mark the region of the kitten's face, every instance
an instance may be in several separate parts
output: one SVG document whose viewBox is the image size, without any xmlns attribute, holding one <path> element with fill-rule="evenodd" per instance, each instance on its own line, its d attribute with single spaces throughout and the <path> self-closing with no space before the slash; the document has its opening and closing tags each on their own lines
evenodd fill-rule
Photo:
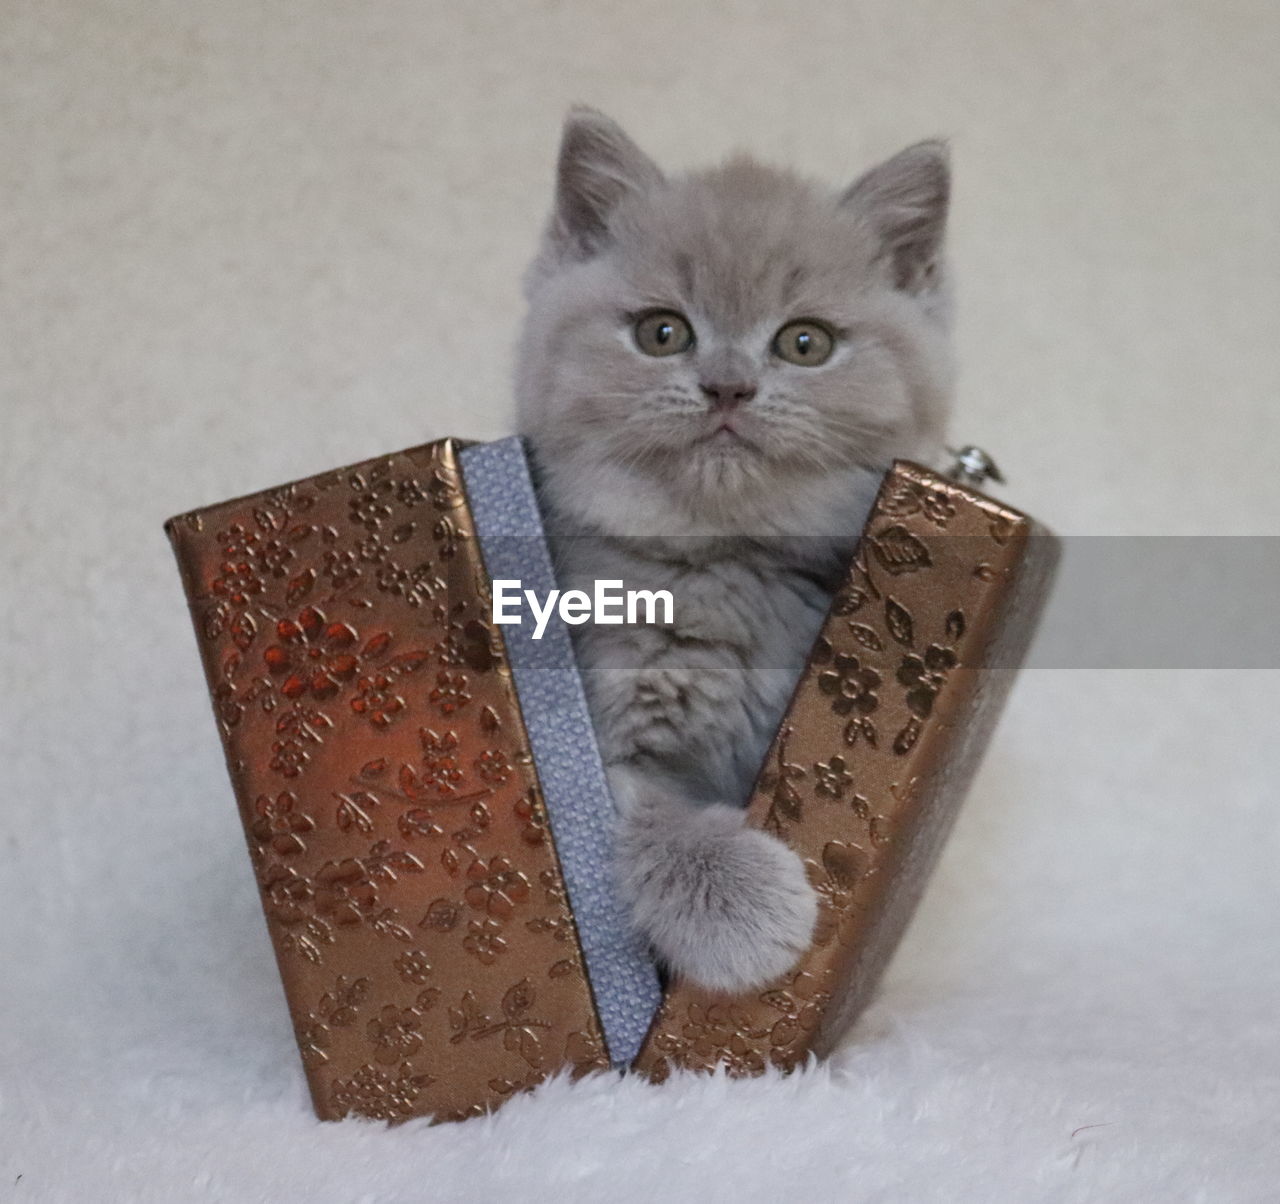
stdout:
<svg viewBox="0 0 1280 1204">
<path fill-rule="evenodd" d="M 690 528 L 763 532 L 797 527 L 792 512 L 799 504 L 833 514 L 816 500 L 859 469 L 881 471 L 894 455 L 920 455 L 939 439 L 949 376 L 936 264 L 940 217 L 926 256 L 887 239 L 872 176 L 843 197 L 743 159 L 715 170 L 666 181 L 607 119 L 585 115 L 587 139 L 570 123 L 562 156 L 558 207 L 543 252 L 529 276 L 530 312 L 521 349 L 519 380 L 521 429 L 532 441 L 555 499 L 574 514 L 609 528 L 634 530 L 638 506 L 676 533 Z"/>
</svg>

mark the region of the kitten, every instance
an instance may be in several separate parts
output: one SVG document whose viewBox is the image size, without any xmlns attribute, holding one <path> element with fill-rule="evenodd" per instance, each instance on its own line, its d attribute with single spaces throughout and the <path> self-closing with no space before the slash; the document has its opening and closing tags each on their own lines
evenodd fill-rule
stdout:
<svg viewBox="0 0 1280 1204">
<path fill-rule="evenodd" d="M 713 990 L 753 989 L 786 971 L 809 944 L 818 908 L 801 860 L 774 837 L 744 826 L 742 808 L 883 472 L 895 455 L 937 460 L 950 392 L 949 320 L 941 257 L 950 181 L 945 146 L 933 141 L 910 147 L 839 193 L 741 157 L 711 170 L 667 178 L 615 123 L 593 110 L 574 109 L 564 125 L 554 208 L 542 247 L 525 280 L 529 310 L 516 364 L 518 422 L 530 444 L 563 588 L 587 588 L 595 578 L 623 579 L 627 588 L 670 589 L 676 602 L 673 626 L 575 626 L 576 649 L 618 808 L 618 878 L 636 924 L 668 968 Z"/>
</svg>

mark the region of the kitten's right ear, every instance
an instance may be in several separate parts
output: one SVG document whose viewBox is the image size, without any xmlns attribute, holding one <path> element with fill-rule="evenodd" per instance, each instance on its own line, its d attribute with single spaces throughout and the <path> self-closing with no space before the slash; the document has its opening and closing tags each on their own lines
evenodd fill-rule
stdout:
<svg viewBox="0 0 1280 1204">
<path fill-rule="evenodd" d="M 563 130 L 558 163 L 555 207 L 548 232 L 551 243 L 560 254 L 578 258 L 590 258 L 608 241 L 610 215 L 627 193 L 638 193 L 662 182 L 663 176 L 654 162 L 626 135 L 619 125 L 600 112 L 584 106 L 575 106 L 568 115 Z"/>
</svg>

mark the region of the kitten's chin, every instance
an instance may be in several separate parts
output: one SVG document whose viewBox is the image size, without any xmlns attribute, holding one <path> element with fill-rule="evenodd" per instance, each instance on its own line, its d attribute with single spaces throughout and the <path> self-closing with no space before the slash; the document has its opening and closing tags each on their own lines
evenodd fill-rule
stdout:
<svg viewBox="0 0 1280 1204">
<path fill-rule="evenodd" d="M 801 536 L 839 537 L 858 530 L 877 487 L 880 473 L 859 467 L 819 473 L 780 470 L 741 437 L 713 439 L 681 458 L 678 471 L 651 472 L 636 464 L 625 467 L 608 461 L 572 462 L 563 459 L 546 465 L 541 487 L 557 513 L 557 524 L 564 531 L 593 530 L 613 536 L 649 538 L 688 537 L 707 538 Z"/>
</svg>

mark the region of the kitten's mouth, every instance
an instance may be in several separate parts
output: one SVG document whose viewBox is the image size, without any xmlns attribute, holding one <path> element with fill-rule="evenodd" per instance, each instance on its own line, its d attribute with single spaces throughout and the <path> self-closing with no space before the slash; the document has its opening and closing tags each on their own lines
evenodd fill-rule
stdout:
<svg viewBox="0 0 1280 1204">
<path fill-rule="evenodd" d="M 757 445 L 738 430 L 729 419 L 722 419 L 712 429 L 694 439 L 694 445 L 708 445 L 714 447 L 741 447 L 753 450 L 759 450 Z"/>
</svg>

